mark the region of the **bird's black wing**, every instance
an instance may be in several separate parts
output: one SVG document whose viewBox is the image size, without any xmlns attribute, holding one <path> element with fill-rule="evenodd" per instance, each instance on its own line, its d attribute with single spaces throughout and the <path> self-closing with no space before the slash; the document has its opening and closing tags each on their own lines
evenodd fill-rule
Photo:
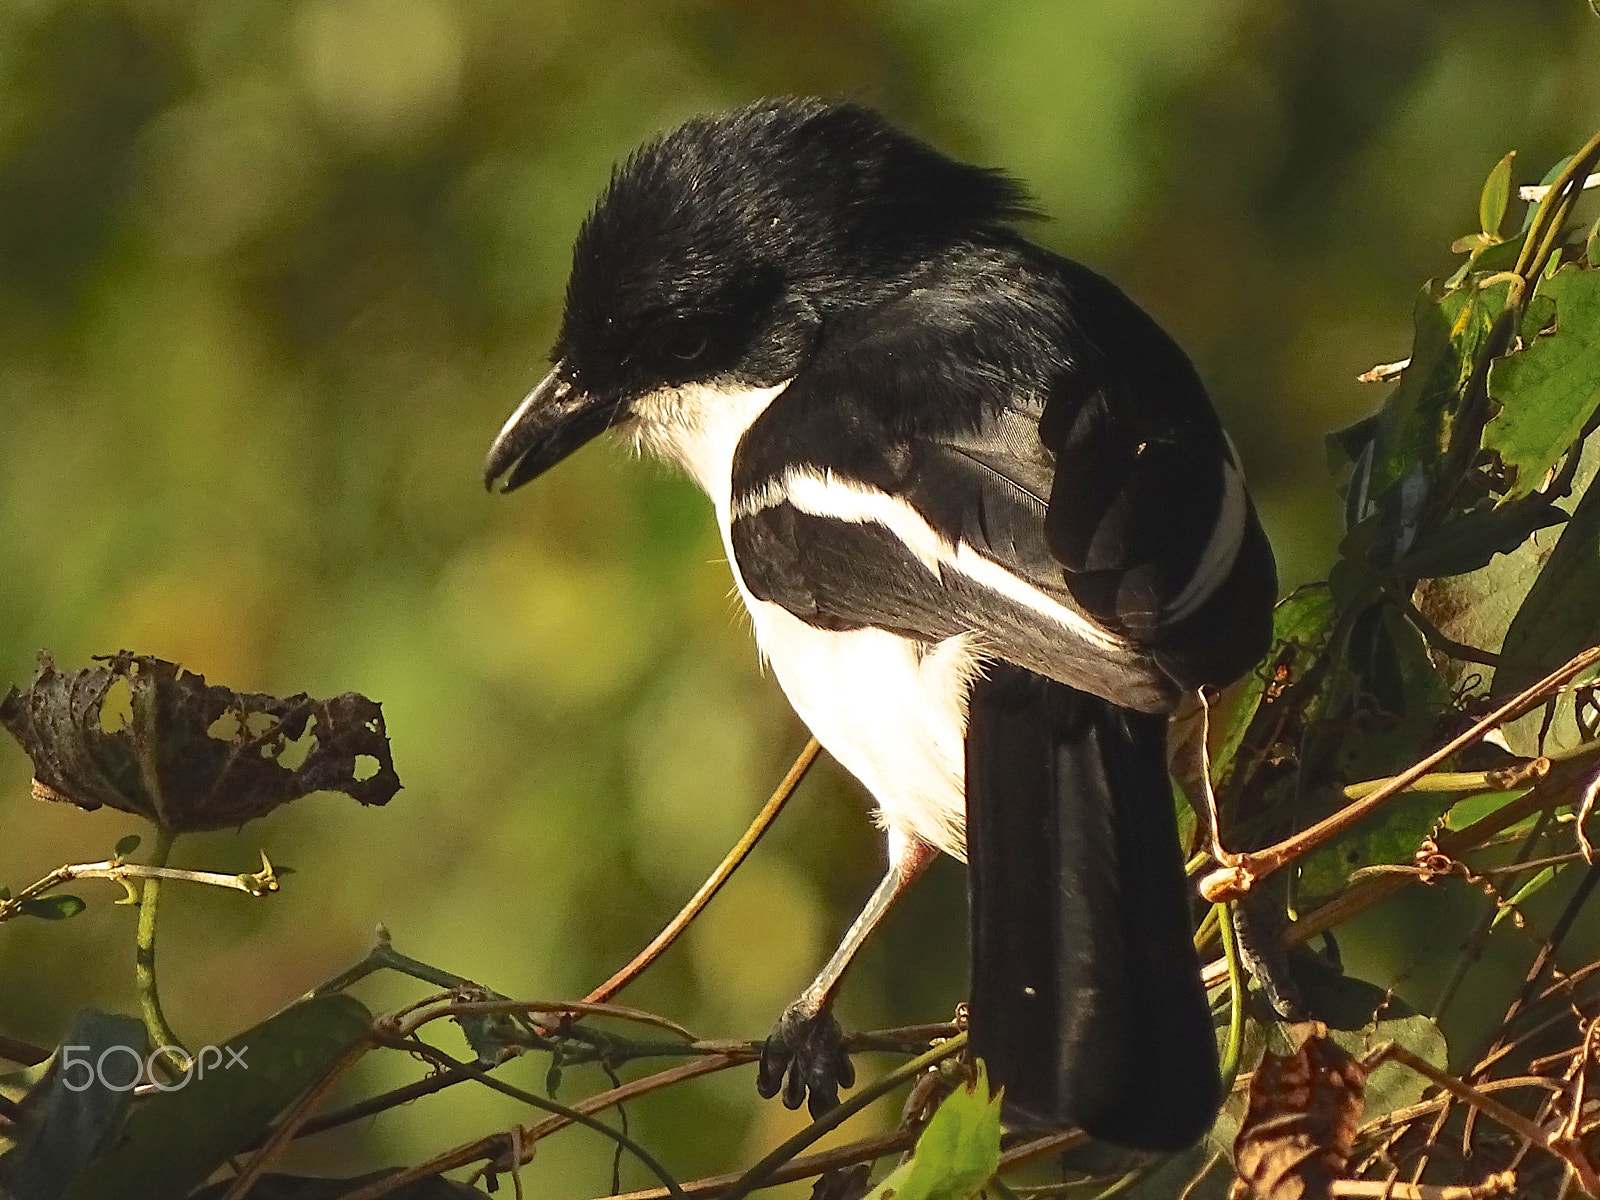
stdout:
<svg viewBox="0 0 1600 1200">
<path fill-rule="evenodd" d="M 884 627 L 927 641 L 970 632 L 985 652 L 1133 709 L 1167 708 L 1178 688 L 1232 680 L 1263 652 L 1275 582 L 1272 560 L 1226 439 L 1189 362 L 1152 320 L 1101 277 L 1062 260 L 1012 253 L 954 266 L 828 341 L 746 433 L 734 462 L 731 538 L 736 565 L 749 591 L 822 628 Z"/>
</svg>

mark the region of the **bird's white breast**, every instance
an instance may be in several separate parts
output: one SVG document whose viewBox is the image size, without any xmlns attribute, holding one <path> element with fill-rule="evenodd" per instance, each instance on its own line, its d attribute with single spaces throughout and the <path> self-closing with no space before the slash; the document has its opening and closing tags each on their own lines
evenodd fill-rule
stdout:
<svg viewBox="0 0 1600 1200">
<path fill-rule="evenodd" d="M 697 384 L 658 393 L 635 404 L 631 430 L 642 448 L 682 465 L 712 499 L 738 591 L 751 614 L 758 647 L 797 712 L 826 750 L 870 790 L 889 833 L 891 857 L 908 841 L 921 841 L 960 858 L 965 858 L 964 748 L 967 692 L 982 660 L 964 635 L 929 646 L 877 628 L 831 632 L 807 624 L 777 604 L 752 597 L 741 576 L 730 544 L 732 459 L 741 436 L 786 385 L 732 391 Z"/>
</svg>

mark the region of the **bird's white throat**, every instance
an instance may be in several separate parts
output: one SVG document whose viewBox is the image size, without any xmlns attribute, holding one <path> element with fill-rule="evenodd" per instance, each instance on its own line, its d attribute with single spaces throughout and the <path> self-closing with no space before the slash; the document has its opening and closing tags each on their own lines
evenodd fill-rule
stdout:
<svg viewBox="0 0 1600 1200">
<path fill-rule="evenodd" d="M 640 449 L 681 466 L 712 499 L 724 530 L 728 523 L 733 458 L 742 435 L 788 385 L 788 380 L 766 388 L 690 384 L 649 393 L 631 405 L 631 418 L 623 431 L 632 435 Z"/>
</svg>

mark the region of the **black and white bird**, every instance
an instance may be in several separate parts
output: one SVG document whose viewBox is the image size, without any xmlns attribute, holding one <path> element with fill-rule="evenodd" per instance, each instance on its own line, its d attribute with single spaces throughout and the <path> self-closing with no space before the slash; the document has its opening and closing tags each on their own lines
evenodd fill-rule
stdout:
<svg viewBox="0 0 1600 1200">
<path fill-rule="evenodd" d="M 998 172 L 956 162 L 856 105 L 782 99 L 690 122 L 637 151 L 620 166 L 577 237 L 553 368 L 509 418 L 486 459 L 486 482 L 518 488 L 608 428 L 681 467 L 708 493 L 762 656 L 818 741 L 872 793 L 888 842 L 888 874 L 815 983 L 778 1021 L 759 1069 L 760 1090 L 825 1110 L 854 1078 L 829 1007 L 850 958 L 896 896 L 939 850 L 969 863 L 971 912 L 970 1046 L 1006 1091 L 1006 1118 L 1018 1126 L 1078 1126 L 1109 1142 L 1144 1149 L 1179 1149 L 1203 1135 L 1221 1102 L 1215 1044 L 1196 954 L 1166 758 L 1168 712 L 1188 693 L 1234 681 L 1266 650 L 1276 568 L 1233 452 L 1191 362 L 1151 318 L 1104 278 L 1025 239 L 1015 227 L 1032 214 L 1020 188 Z"/>
</svg>

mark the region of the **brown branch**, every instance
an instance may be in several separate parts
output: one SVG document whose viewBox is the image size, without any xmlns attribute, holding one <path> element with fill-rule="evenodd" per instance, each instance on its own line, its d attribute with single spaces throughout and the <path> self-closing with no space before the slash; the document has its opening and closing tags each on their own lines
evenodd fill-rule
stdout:
<svg viewBox="0 0 1600 1200">
<path fill-rule="evenodd" d="M 1497 727 L 1526 713 L 1543 701 L 1548 693 L 1600 662 L 1600 647 L 1592 647 L 1496 708 L 1492 712 L 1368 796 L 1272 846 L 1260 850 L 1228 854 L 1221 868 L 1202 878 L 1199 891 L 1209 901 L 1235 899 L 1268 876 L 1299 857 L 1353 828 L 1385 803 L 1447 759 L 1476 742 Z"/>
<path fill-rule="evenodd" d="M 806 744 L 787 773 L 734 847 L 679 912 L 633 959 L 585 997 L 588 1002 L 599 1002 L 607 1000 L 636 978 L 668 948 L 705 907 L 741 864 L 774 821 L 810 769 L 820 751 L 820 745 L 813 736 Z"/>
</svg>

